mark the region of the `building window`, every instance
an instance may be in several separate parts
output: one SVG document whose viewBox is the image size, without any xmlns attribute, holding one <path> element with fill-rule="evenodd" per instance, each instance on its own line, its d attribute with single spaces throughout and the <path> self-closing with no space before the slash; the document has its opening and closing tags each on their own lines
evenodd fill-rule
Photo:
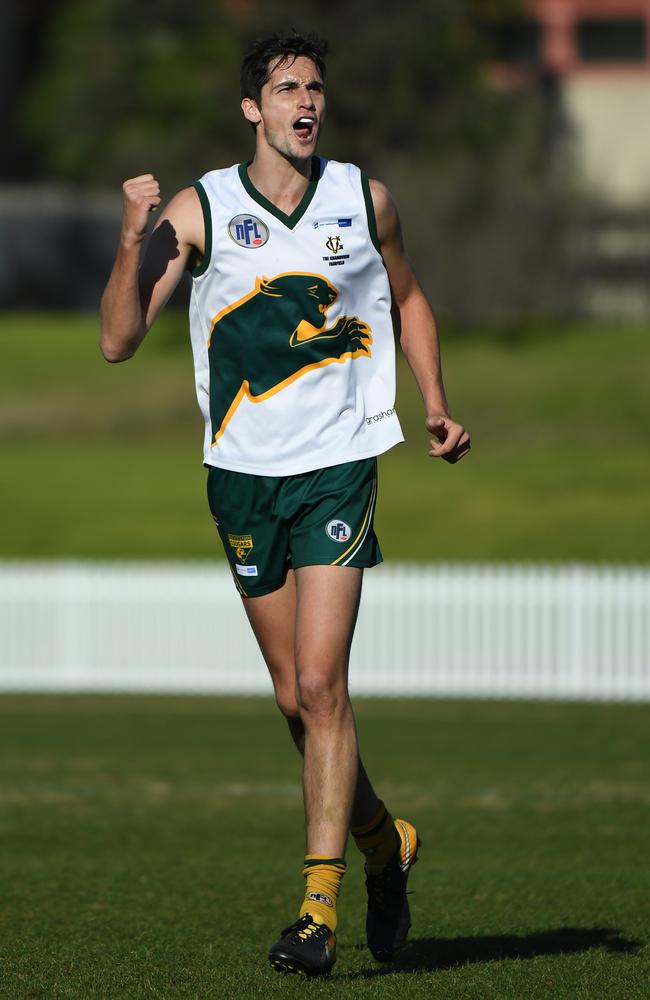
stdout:
<svg viewBox="0 0 650 1000">
<path fill-rule="evenodd" d="M 627 63 L 644 62 L 646 58 L 646 21 L 639 19 L 584 19 L 577 24 L 577 46 L 580 59 L 584 62 L 622 62 Z"/>
<path fill-rule="evenodd" d="M 540 56 L 540 27 L 537 21 L 531 18 L 515 18 L 517 19 L 483 21 L 479 26 L 483 37 L 488 58 L 494 61 L 517 65 L 534 64 L 539 62 Z"/>
</svg>

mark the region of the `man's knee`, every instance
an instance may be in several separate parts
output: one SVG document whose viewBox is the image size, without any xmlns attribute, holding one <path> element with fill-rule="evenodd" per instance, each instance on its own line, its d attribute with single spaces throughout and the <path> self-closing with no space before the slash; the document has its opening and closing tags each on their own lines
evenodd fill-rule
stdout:
<svg viewBox="0 0 650 1000">
<path fill-rule="evenodd" d="M 349 700 L 346 683 L 339 677 L 333 678 L 314 672 L 305 672 L 298 677 L 296 694 L 301 717 L 305 720 L 309 718 L 327 718 L 335 715 L 347 707 Z"/>
<path fill-rule="evenodd" d="M 300 718 L 300 710 L 294 689 L 280 688 L 276 687 L 275 692 L 276 703 L 279 710 L 288 721 Z"/>
</svg>

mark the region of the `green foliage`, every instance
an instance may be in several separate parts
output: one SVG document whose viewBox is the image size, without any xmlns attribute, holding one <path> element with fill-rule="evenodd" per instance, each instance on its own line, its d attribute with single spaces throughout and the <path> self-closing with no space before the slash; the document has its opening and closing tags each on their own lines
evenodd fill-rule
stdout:
<svg viewBox="0 0 650 1000">
<path fill-rule="evenodd" d="M 236 23 L 222 5 L 206 0 L 195 0 L 190 4 L 179 4 L 173 0 L 133 2 L 122 0 L 70 0 L 53 21 L 46 67 L 36 85 L 28 105 L 29 124 L 42 143 L 52 171 L 59 177 L 95 185 L 114 184 L 128 176 L 151 171 L 172 183 L 188 183 L 231 146 L 230 136 L 239 122 L 238 75 L 241 42 Z"/>
<path fill-rule="evenodd" d="M 125 178 L 152 171 L 160 181 L 165 200 L 209 169 L 250 158 L 254 139 L 239 109 L 239 62 L 248 39 L 280 30 L 316 31 L 330 40 L 327 82 L 328 113 L 320 152 L 335 159 L 355 161 L 389 184 L 403 218 L 409 251 L 437 310 L 462 322 L 578 314 L 583 304 L 579 267 L 574 260 L 574 232 L 581 216 L 558 96 L 549 91 L 507 94 L 485 85 L 483 19 L 517 11 L 517 0 L 439 0 L 413 0 L 402 7 L 386 0 L 319 0 L 298 14 L 293 0 L 234 2 L 203 0 L 191 3 L 114 0 L 68 0 L 53 21 L 46 64 L 33 89 L 26 110 L 27 127 L 40 142 L 48 173 L 80 185 L 117 187 Z"/>
<path fill-rule="evenodd" d="M 235 1000 L 318 997 L 427 1000 L 431 997 L 551 1000 L 646 997 L 650 969 L 647 943 L 648 707 L 365 700 L 356 706 L 364 762 L 391 810 L 416 822 L 425 846 L 411 877 L 413 925 L 408 945 L 393 966 L 377 966 L 365 948 L 362 860 L 352 844 L 341 898 L 338 960 L 330 982 L 307 982 L 271 972 L 265 950 L 293 916 L 300 900 L 303 835 L 299 760 L 276 708 L 266 699 L 33 697 L 0 698 L 0 744 L 3 848 L 0 855 L 2 954 L 1 1000 L 155 1000 Z"/>
<path fill-rule="evenodd" d="M 406 11 L 385 0 L 320 0 L 297 17 L 295 5 L 284 0 L 243 4 L 197 0 L 191 3 L 114 0 L 69 0 L 53 20 L 46 63 L 28 102 L 28 126 L 41 143 L 49 168 L 57 176 L 85 184 L 112 184 L 141 172 L 153 171 L 171 188 L 184 185 L 206 169 L 244 158 L 252 142 L 239 110 L 239 64 L 244 46 L 252 37 L 283 29 L 314 30 L 331 40 L 328 76 L 329 121 L 321 152 L 339 159 L 353 159 L 372 169 L 386 152 L 397 151 L 424 162 L 439 161 L 442 152 L 468 147 L 482 154 L 503 137 L 509 118 L 502 100 L 482 86 L 480 70 L 481 43 L 476 26 L 476 4 L 469 0 L 415 1 Z M 492 4 L 496 11 L 513 5 L 503 0 Z"/>
<path fill-rule="evenodd" d="M 475 17 L 477 4 L 463 0 L 443 0 L 434 4 L 424 0 L 416 0 L 403 9 L 388 0 L 357 0 L 352 5 L 344 0 L 320 1 L 310 8 L 310 24 L 331 42 L 331 56 L 328 62 L 328 122 L 323 149 L 330 157 L 362 163 L 367 169 L 376 170 L 386 157 L 396 154 L 405 155 L 417 162 L 430 164 L 458 149 L 486 150 L 502 140 L 506 123 L 501 99 L 482 85 L 480 38 Z M 293 23 L 295 4 L 282 1 L 260 11 L 261 25 L 271 31 L 278 22 Z"/>
<path fill-rule="evenodd" d="M 454 334 L 443 329 L 443 362 L 452 411 L 472 431 L 473 452 L 455 467 L 428 459 L 421 399 L 410 373 L 401 361 L 398 367 L 398 412 L 408 440 L 381 458 L 377 528 L 386 558 L 423 560 L 458 559 L 650 561 L 647 513 L 650 500 L 650 470 L 646 456 L 650 422 L 645 402 L 650 371 L 646 329 L 587 326 L 541 327 Z M 0 558 L 28 556 L 215 558 L 221 553 L 205 499 L 205 471 L 201 465 L 202 424 L 193 391 L 193 375 L 185 315 L 166 311 L 135 357 L 124 365 L 105 365 L 97 350 L 97 318 L 74 315 L 5 315 L 0 326 L 0 485 L 4 513 L 0 525 Z"/>
</svg>

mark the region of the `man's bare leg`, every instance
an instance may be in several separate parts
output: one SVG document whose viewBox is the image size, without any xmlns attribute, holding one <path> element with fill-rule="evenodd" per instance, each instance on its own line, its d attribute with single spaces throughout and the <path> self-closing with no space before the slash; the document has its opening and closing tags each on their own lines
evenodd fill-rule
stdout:
<svg viewBox="0 0 650 1000">
<path fill-rule="evenodd" d="M 289 570 L 284 586 L 263 597 L 244 599 L 243 604 L 273 681 L 276 701 L 287 722 L 291 736 L 299 752 L 304 756 L 305 742 L 305 727 L 301 717 L 296 694 L 295 642 L 296 630 L 296 581 L 294 572 Z M 360 758 L 357 767 L 357 779 L 350 823 L 354 827 L 364 825 L 376 814 L 379 807 L 379 799 L 372 786 Z"/>
<path fill-rule="evenodd" d="M 296 695 L 296 647 L 297 591 L 295 573 L 289 572 L 284 586 L 268 595 L 244 600 L 244 605 L 273 680 L 278 706 L 287 719 L 291 735 L 299 751 L 304 754 L 306 738 L 306 729 Z M 406 890 L 408 871 L 400 866 L 404 859 L 402 849 L 398 861 L 384 870 L 389 876 L 393 893 L 389 898 L 394 904 L 386 911 L 383 891 L 376 897 L 376 884 L 381 890 L 384 876 L 367 876 L 369 903 L 367 922 L 368 943 L 374 956 L 381 961 L 389 959 L 405 937 L 410 923 Z M 393 850 L 389 834 L 395 835 L 395 826 L 373 789 L 361 762 L 357 756 L 357 779 L 351 821 L 357 845 L 365 854 L 368 862 L 379 861 L 376 844 L 380 843 L 380 851 Z M 416 830 L 399 820 L 400 826 L 410 835 L 411 864 L 417 856 Z M 272 964 L 278 960 L 282 969 L 282 961 L 274 954 Z M 347 695 L 347 655 L 345 691 Z M 383 813 L 384 821 L 378 823 L 378 818 Z"/>
<path fill-rule="evenodd" d="M 307 852 L 337 859 L 344 856 L 358 775 L 358 746 L 355 722 L 347 686 L 349 656 L 361 592 L 362 570 L 348 567 L 308 566 L 296 570 L 296 617 L 295 652 L 297 701 L 305 732 L 303 777 Z"/>
<path fill-rule="evenodd" d="M 290 727 L 303 752 L 303 779 L 307 849 L 302 870 L 307 882 L 299 919 L 307 918 L 315 946 L 320 949 L 335 948 L 335 939 L 329 944 L 319 941 L 320 925 L 331 935 L 337 924 L 337 898 L 346 866 L 344 856 L 358 774 L 358 749 L 355 723 L 347 688 L 348 661 L 361 590 L 362 570 L 312 565 L 289 573 L 282 587 L 268 595 L 245 600 L 245 609 L 272 676 L 279 706 L 288 719 L 300 720 L 301 730 L 293 720 Z M 278 942 L 268 955 L 278 969 L 285 960 L 282 942 Z"/>
<path fill-rule="evenodd" d="M 376 815 L 380 805 L 380 801 L 370 781 L 362 761 L 359 755 L 358 761 L 357 778 L 350 822 L 350 829 L 367 824 L 370 817 Z M 304 725 L 301 718 L 297 717 L 288 717 L 287 721 L 291 736 L 299 752 L 304 756 L 305 732 Z"/>
</svg>

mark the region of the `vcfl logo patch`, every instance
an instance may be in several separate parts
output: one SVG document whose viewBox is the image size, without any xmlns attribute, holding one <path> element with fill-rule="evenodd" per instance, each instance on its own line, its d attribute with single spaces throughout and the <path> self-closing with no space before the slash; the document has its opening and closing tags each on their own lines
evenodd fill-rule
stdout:
<svg viewBox="0 0 650 1000">
<path fill-rule="evenodd" d="M 326 532 L 328 536 L 332 540 L 339 543 L 344 543 L 350 540 L 351 534 L 351 527 L 345 522 L 338 519 L 334 519 L 329 522 L 326 527 Z"/>
<path fill-rule="evenodd" d="M 343 243 L 340 237 L 337 235 L 328 238 L 326 242 L 326 247 L 331 253 L 336 254 L 340 253 L 344 248 Z"/>
<path fill-rule="evenodd" d="M 264 245 L 269 240 L 269 229 L 263 221 L 256 217 L 245 215 L 240 215 L 233 218 L 228 225 L 228 231 L 232 240 L 240 246 L 247 248 L 256 248 Z"/>
</svg>

